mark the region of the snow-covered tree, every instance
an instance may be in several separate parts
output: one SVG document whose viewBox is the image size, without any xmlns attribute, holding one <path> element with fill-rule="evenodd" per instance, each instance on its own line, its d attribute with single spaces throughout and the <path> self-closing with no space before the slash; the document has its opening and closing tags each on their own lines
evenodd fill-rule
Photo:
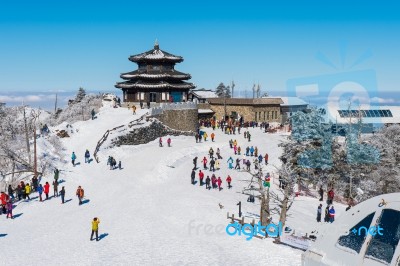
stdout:
<svg viewBox="0 0 400 266">
<path fill-rule="evenodd" d="M 56 125 L 61 123 L 65 121 L 69 123 L 73 123 L 77 121 L 82 121 L 91 119 L 91 111 L 93 108 L 97 114 L 99 109 L 102 105 L 102 100 L 101 96 L 97 95 L 87 95 L 79 102 L 75 101 L 69 105 L 63 111 L 59 110 L 54 114 L 45 122 L 51 125 Z"/>
<path fill-rule="evenodd" d="M 84 99 L 86 95 L 86 91 L 81 87 L 80 87 L 74 101 L 76 102 L 80 102 Z"/>
</svg>

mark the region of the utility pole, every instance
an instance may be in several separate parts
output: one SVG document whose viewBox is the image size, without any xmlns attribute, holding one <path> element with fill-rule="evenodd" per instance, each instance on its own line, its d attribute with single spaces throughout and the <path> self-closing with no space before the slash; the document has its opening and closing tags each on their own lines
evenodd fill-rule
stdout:
<svg viewBox="0 0 400 266">
<path fill-rule="evenodd" d="M 34 148 L 34 177 L 38 178 L 37 177 L 37 148 L 36 141 L 37 137 L 36 126 L 36 122 L 40 115 L 40 109 L 36 114 L 36 112 L 32 110 L 33 122 L 33 126 Z"/>
<path fill-rule="evenodd" d="M 229 86 L 225 88 L 224 91 L 224 121 L 226 121 L 227 112 L 226 107 L 226 101 L 227 91 L 229 90 Z"/>
<path fill-rule="evenodd" d="M 24 120 L 25 134 L 26 142 L 28 157 L 28 161 L 31 166 L 31 157 L 29 141 L 28 128 L 26 114 L 26 108 L 24 104 L 23 105 L 23 112 Z"/>
<path fill-rule="evenodd" d="M 55 98 L 56 96 L 55 100 L 55 107 L 54 111 L 56 114 L 57 108 L 57 102 L 58 98 L 57 95 L 58 96 L 56 92 Z"/>
</svg>

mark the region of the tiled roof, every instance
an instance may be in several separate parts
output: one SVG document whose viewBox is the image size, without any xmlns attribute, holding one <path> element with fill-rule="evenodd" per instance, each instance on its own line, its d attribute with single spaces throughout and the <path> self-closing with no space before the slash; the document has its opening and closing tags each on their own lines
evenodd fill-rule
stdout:
<svg viewBox="0 0 400 266">
<path fill-rule="evenodd" d="M 283 103 L 283 101 L 279 98 L 230 98 L 226 98 L 226 104 L 231 105 L 279 105 Z M 211 104 L 224 104 L 224 98 L 207 98 L 207 101 Z"/>
<path fill-rule="evenodd" d="M 149 60 L 160 61 L 183 62 L 183 58 L 181 56 L 177 56 L 164 51 L 160 49 L 159 48 L 158 44 L 156 44 L 153 49 L 140 54 L 129 56 L 129 60 L 133 62 L 137 62 Z"/>
<path fill-rule="evenodd" d="M 170 71 L 161 71 L 163 72 L 157 71 L 152 71 L 154 72 L 143 70 L 138 70 L 140 69 L 133 71 L 121 74 L 120 77 L 123 79 L 144 78 L 151 79 L 174 78 L 177 79 L 190 79 L 191 75 L 174 70 Z"/>
</svg>

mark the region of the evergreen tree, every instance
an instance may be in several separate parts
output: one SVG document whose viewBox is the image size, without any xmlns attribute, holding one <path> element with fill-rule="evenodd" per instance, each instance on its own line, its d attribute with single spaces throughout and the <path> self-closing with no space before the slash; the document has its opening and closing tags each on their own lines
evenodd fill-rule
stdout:
<svg viewBox="0 0 400 266">
<path fill-rule="evenodd" d="M 218 97 L 223 98 L 226 90 L 226 85 L 225 87 L 224 83 L 221 82 L 217 87 L 216 89 L 216 93 Z"/>
<path fill-rule="evenodd" d="M 230 88 L 229 86 L 225 86 L 224 83 L 221 82 L 216 89 L 216 93 L 219 98 L 225 98 L 223 97 L 230 98 L 231 98 L 231 93 Z"/>
<path fill-rule="evenodd" d="M 86 95 L 86 91 L 81 87 L 80 87 L 77 94 L 75 98 L 75 102 L 81 102 L 84 98 Z"/>
</svg>

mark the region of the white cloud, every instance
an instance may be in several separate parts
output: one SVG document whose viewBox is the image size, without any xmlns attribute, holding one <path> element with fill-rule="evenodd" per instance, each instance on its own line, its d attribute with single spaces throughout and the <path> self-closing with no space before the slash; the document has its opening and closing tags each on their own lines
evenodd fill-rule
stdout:
<svg viewBox="0 0 400 266">
<path fill-rule="evenodd" d="M 372 99 L 371 97 L 371 103 L 376 103 L 387 104 L 391 104 L 396 103 L 396 100 L 392 98 L 388 98 L 386 99 L 377 97 L 373 97 Z"/>
<path fill-rule="evenodd" d="M 0 95 L 0 101 L 3 102 L 16 102 L 20 103 L 25 102 L 39 102 L 45 100 L 46 100 L 43 96 L 37 95 L 16 96 L 14 96 Z"/>
</svg>

